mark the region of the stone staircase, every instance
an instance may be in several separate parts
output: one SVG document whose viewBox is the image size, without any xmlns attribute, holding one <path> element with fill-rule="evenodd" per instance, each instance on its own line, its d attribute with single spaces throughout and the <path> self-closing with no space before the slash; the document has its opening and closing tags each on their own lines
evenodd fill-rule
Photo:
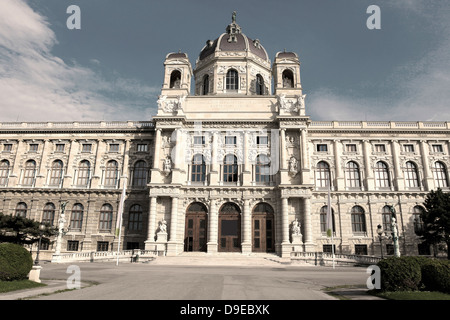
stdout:
<svg viewBox="0 0 450 320">
<path fill-rule="evenodd" d="M 290 258 L 281 258 L 275 254 L 261 253 L 262 254 L 255 253 L 244 255 L 241 253 L 216 253 L 190 252 L 184 252 L 176 256 L 160 256 L 155 258 L 148 262 L 153 265 L 179 265 L 218 266 L 269 266 L 278 267 L 284 264 L 290 264 Z"/>
</svg>

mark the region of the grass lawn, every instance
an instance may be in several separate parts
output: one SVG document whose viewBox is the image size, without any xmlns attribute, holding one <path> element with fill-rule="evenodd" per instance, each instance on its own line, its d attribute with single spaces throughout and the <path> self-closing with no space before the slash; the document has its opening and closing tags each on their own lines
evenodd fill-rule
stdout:
<svg viewBox="0 0 450 320">
<path fill-rule="evenodd" d="M 38 283 L 27 279 L 25 280 L 5 281 L 0 281 L 0 293 L 2 293 L 19 290 L 32 288 L 46 286 L 46 284 Z"/>
<path fill-rule="evenodd" d="M 376 293 L 378 292 L 369 291 L 369 293 L 382 298 L 392 300 L 450 300 L 450 294 L 432 291 L 433 292 L 427 291 L 407 291 Z"/>
</svg>

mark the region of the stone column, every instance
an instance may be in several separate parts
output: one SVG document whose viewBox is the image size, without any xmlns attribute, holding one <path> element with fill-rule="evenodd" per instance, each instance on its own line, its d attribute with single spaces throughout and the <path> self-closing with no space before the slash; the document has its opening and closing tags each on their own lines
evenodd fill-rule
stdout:
<svg viewBox="0 0 450 320">
<path fill-rule="evenodd" d="M 178 197 L 172 197 L 171 215 L 170 224 L 170 231 L 168 244 L 167 249 L 167 255 L 170 256 L 175 256 L 177 253 L 177 232 L 178 210 Z"/>
<path fill-rule="evenodd" d="M 120 181 L 120 185 L 119 187 L 121 190 L 124 186 L 124 183 L 128 183 L 129 173 L 128 168 L 129 170 L 128 164 L 129 160 L 129 156 L 130 140 L 126 139 L 128 140 L 125 140 L 123 156 L 122 172 Z"/>
<path fill-rule="evenodd" d="M 156 131 L 154 146 L 154 151 L 153 168 L 155 169 L 159 169 L 160 167 L 160 157 L 161 139 L 161 130 L 159 127 Z"/>
<path fill-rule="evenodd" d="M 423 168 L 425 169 L 423 170 L 424 176 L 424 183 L 425 191 L 429 191 L 434 189 L 434 182 L 432 173 L 430 169 L 430 165 L 428 155 L 429 155 L 429 151 L 427 141 L 421 139 L 420 144 L 421 153 Z"/>
<path fill-rule="evenodd" d="M 104 182 L 103 180 L 102 182 L 102 171 L 100 167 L 101 163 L 101 154 L 105 152 L 106 151 L 105 144 L 104 140 L 98 138 L 97 143 L 95 161 L 93 165 L 94 169 L 92 173 L 91 174 L 91 182 L 90 184 L 91 188 L 100 188 Z M 106 162 L 105 165 L 106 167 Z"/>
<path fill-rule="evenodd" d="M 286 144 L 286 139 L 285 141 L 286 134 L 285 136 L 286 129 L 280 129 L 281 137 L 280 145 L 281 151 L 280 149 L 281 158 L 281 162 L 280 169 L 282 170 L 286 170 L 287 168 L 287 163 Z"/>
<path fill-rule="evenodd" d="M 243 221 L 243 234 L 242 249 L 242 253 L 246 254 L 251 252 L 252 247 L 251 242 L 251 223 L 250 204 L 250 200 L 248 199 L 244 199 Z"/>
<path fill-rule="evenodd" d="M 153 196 L 150 199 L 149 209 L 148 222 L 147 239 L 145 242 L 145 249 L 148 250 L 154 250 L 155 248 L 154 244 L 155 242 L 156 223 L 157 203 L 157 197 Z"/>
<path fill-rule="evenodd" d="M 403 173 L 400 166 L 399 153 L 399 146 L 398 141 L 394 140 L 391 140 L 391 147 L 393 159 L 394 167 L 394 176 L 392 180 L 393 180 L 394 184 L 397 189 L 397 191 L 403 190 L 405 189 Z"/>
<path fill-rule="evenodd" d="M 35 187 L 43 187 L 45 183 L 46 174 L 45 165 L 48 152 L 49 145 L 49 141 L 47 138 L 44 142 L 42 149 L 41 158 L 38 173 L 36 177 Z M 50 165 L 51 167 L 51 162 Z"/>
<path fill-rule="evenodd" d="M 334 140 L 334 151 L 335 165 L 336 179 L 336 183 L 335 188 L 338 188 L 335 190 L 344 190 L 345 188 L 344 173 L 343 175 L 341 160 L 340 162 L 340 157 L 342 149 L 340 148 L 342 143 L 338 140 Z"/>
<path fill-rule="evenodd" d="M 374 190 L 375 186 L 374 184 L 374 180 L 372 168 L 370 160 L 370 156 L 371 152 L 370 148 L 370 144 L 368 140 L 363 140 L 363 146 L 365 173 L 366 182 L 366 186 L 367 190 Z"/>
<path fill-rule="evenodd" d="M 209 223 L 208 228 L 208 235 L 207 252 L 210 253 L 216 253 L 218 250 L 218 221 L 217 204 L 217 200 L 211 198 L 210 203 L 210 207 L 208 219 Z"/>
<path fill-rule="evenodd" d="M 311 203 L 310 198 L 304 198 L 304 218 L 305 246 L 305 252 L 309 252 L 314 251 L 314 247 L 312 229 L 311 208 Z"/>
<path fill-rule="evenodd" d="M 63 186 L 67 188 L 72 186 L 75 172 L 73 165 L 73 163 L 76 151 L 76 147 L 77 141 L 75 140 L 71 140 L 68 159 L 66 166 L 66 173 L 64 177 L 64 181 Z"/>
<path fill-rule="evenodd" d="M 282 228 L 282 235 L 281 252 L 281 256 L 284 257 L 288 257 L 290 256 L 291 248 L 289 238 L 289 225 L 288 204 L 288 199 L 287 197 L 283 197 L 281 198 L 282 204 L 282 215 L 281 213 L 282 219 L 281 218 Z"/>
<path fill-rule="evenodd" d="M 9 176 L 8 183 L 8 187 L 16 186 L 20 184 L 21 183 L 20 178 L 20 157 L 24 152 L 24 150 L 22 150 L 24 146 L 24 141 L 20 139 L 19 139 L 17 143 L 16 149 L 15 152 L 16 152 L 10 175 Z"/>
<path fill-rule="evenodd" d="M 300 156 L 301 161 L 302 183 L 303 184 L 309 184 L 310 182 L 310 178 L 309 159 L 307 149 L 306 129 L 300 129 L 301 151 L 300 149 L 301 157 Z"/>
</svg>

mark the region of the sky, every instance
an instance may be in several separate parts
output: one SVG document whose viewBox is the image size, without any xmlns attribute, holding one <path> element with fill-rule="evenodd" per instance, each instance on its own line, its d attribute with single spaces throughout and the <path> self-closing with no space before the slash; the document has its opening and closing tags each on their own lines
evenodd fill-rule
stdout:
<svg viewBox="0 0 450 320">
<path fill-rule="evenodd" d="M 158 111 L 156 102 L 162 86 L 164 69 L 163 62 L 168 53 L 181 51 L 187 53 L 193 68 L 200 52 L 207 40 L 213 40 L 220 36 L 231 21 L 232 12 L 237 11 L 237 21 L 243 33 L 252 39 L 259 39 L 273 62 L 276 53 L 283 50 L 297 52 L 301 62 L 301 78 L 307 115 L 313 120 L 388 121 L 450 121 L 450 1 L 404 0 L 387 1 L 383 0 L 239 0 L 163 0 L 0 0 L 0 122 L 57 121 L 107 121 L 150 120 Z M 80 7 L 80 29 L 68 29 L 67 22 L 73 13 L 66 10 L 71 4 Z M 371 4 L 380 7 L 380 29 L 368 29 L 367 24 L 374 13 L 366 10 Z"/>
</svg>

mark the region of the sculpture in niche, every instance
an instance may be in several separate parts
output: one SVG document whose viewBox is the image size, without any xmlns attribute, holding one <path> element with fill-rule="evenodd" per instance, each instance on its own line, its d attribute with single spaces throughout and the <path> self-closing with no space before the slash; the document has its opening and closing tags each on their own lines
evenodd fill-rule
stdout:
<svg viewBox="0 0 450 320">
<path fill-rule="evenodd" d="M 291 231 L 293 236 L 296 236 L 301 235 L 301 225 L 297 218 L 292 222 Z"/>
<path fill-rule="evenodd" d="M 163 233 L 167 233 L 167 223 L 164 218 L 159 222 L 159 232 Z"/>
<path fill-rule="evenodd" d="M 298 173 L 298 163 L 297 159 L 293 156 L 292 156 L 289 161 L 289 174 L 292 178 L 293 177 Z"/>
<path fill-rule="evenodd" d="M 170 174 L 172 168 L 172 164 L 171 160 L 169 156 L 167 156 L 164 161 L 164 165 L 163 170 L 166 176 Z"/>
</svg>

